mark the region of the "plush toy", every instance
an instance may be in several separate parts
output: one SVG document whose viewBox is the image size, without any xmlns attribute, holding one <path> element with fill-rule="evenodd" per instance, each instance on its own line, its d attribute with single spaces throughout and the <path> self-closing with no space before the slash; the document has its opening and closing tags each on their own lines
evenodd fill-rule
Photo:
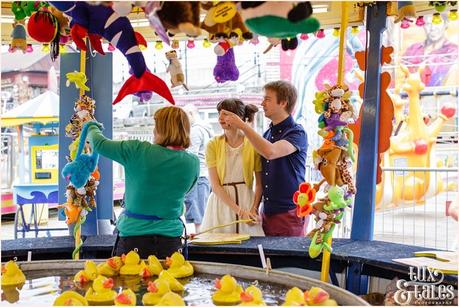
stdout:
<svg viewBox="0 0 459 307">
<path fill-rule="evenodd" d="M 167 31 L 164 27 L 157 13 L 161 8 L 161 3 L 158 1 L 149 1 L 145 4 L 144 8 L 145 16 L 148 20 L 151 26 L 162 41 L 167 44 L 170 45 L 169 35 L 168 37 Z M 170 46 L 174 49 L 177 49 L 172 46 Z"/>
<path fill-rule="evenodd" d="M 42 7 L 44 7 L 48 6 L 47 2 L 43 1 L 13 1 L 12 4 L 11 10 L 15 17 L 15 20 L 22 20 L 26 18 L 27 17 L 31 16 L 31 14 L 37 11 Z"/>
<path fill-rule="evenodd" d="M 200 2 L 170 1 L 165 1 L 162 5 L 161 9 L 156 12 L 164 28 L 174 35 L 179 33 L 183 33 L 192 37 L 196 37 L 201 34 L 200 21 Z"/>
<path fill-rule="evenodd" d="M 83 50 L 87 50 L 84 38 L 88 35 L 92 47 L 100 53 L 104 54 L 101 43 L 102 36 L 125 55 L 134 73 L 122 86 L 113 104 L 118 103 L 127 95 L 145 91 L 153 91 L 157 93 L 173 104 L 174 100 L 165 82 L 147 70 L 144 57 L 138 45 L 141 35 L 136 33 L 133 29 L 128 18 L 119 16 L 111 7 L 104 5 L 90 5 L 86 2 L 74 1 L 65 2 L 55 1 L 49 3 L 72 18 L 71 27 L 71 34 L 74 41 L 79 48 Z"/>
<path fill-rule="evenodd" d="M 222 35 L 221 40 L 214 50 L 217 54 L 217 63 L 214 68 L 213 72 L 215 79 L 218 83 L 223 83 L 227 81 L 236 81 L 239 77 L 239 71 L 236 65 L 235 61 L 234 52 L 231 41 L 226 39 Z"/>
<path fill-rule="evenodd" d="M 172 88 L 173 87 L 179 86 L 181 85 L 187 90 L 188 90 L 187 85 L 186 87 L 184 75 L 180 61 L 178 60 L 177 53 L 174 49 L 165 53 L 166 58 L 169 60 L 169 64 L 167 68 L 166 72 L 170 73 L 171 77 Z"/>
<path fill-rule="evenodd" d="M 416 9 L 413 3 L 413 1 L 397 1 L 398 12 L 397 16 L 393 22 L 397 23 L 403 20 L 403 19 L 407 17 L 411 17 L 416 18 Z"/>
<path fill-rule="evenodd" d="M 235 4 L 231 2 L 222 2 L 215 4 L 211 2 L 201 2 L 201 8 L 207 11 L 206 16 L 200 27 L 209 33 L 209 39 L 214 41 L 215 35 L 223 33 L 229 36 L 231 32 L 238 33 L 240 41 L 252 39 L 253 35 L 244 24 Z"/>
<path fill-rule="evenodd" d="M 74 83 L 76 88 L 79 89 L 83 89 L 84 91 L 88 91 L 91 89 L 90 88 L 86 86 L 87 78 L 85 74 L 86 73 L 80 72 L 75 71 L 73 72 L 67 73 L 66 76 L 67 79 L 66 84 L 67 88 L 71 83 Z"/>
<path fill-rule="evenodd" d="M 282 45 L 284 50 L 295 49 L 298 44 L 296 35 L 300 33 L 311 33 L 317 31 L 320 27 L 320 23 L 316 18 L 310 17 L 313 11 L 310 2 L 274 2 L 242 1 L 240 4 L 240 11 L 243 21 L 252 32 L 268 37 L 279 38 L 284 41 Z"/>
<path fill-rule="evenodd" d="M 89 127 L 94 125 L 102 128 L 101 124 L 92 121 L 83 125 L 83 128 L 80 137 L 80 141 L 75 159 L 71 162 L 65 165 L 62 171 L 62 176 L 68 180 L 78 189 L 84 186 L 88 180 L 91 174 L 96 168 L 98 161 L 99 155 L 94 152 L 90 155 L 86 154 L 82 154 L 82 152 L 86 142 L 86 138 Z"/>
<path fill-rule="evenodd" d="M 26 30 L 24 24 L 24 20 L 16 20 L 13 24 L 13 31 L 11 35 L 12 39 L 9 49 L 10 52 L 14 52 L 19 49 L 20 51 L 21 49 L 23 53 L 27 53 L 27 40 L 26 42 L 27 35 Z"/>
<path fill-rule="evenodd" d="M 42 7 L 39 11 L 32 14 L 29 19 L 27 25 L 27 31 L 30 37 L 34 39 L 39 42 L 49 44 L 50 48 L 50 56 L 53 61 L 59 56 L 60 28 L 58 18 L 53 15 L 46 7 Z"/>
</svg>

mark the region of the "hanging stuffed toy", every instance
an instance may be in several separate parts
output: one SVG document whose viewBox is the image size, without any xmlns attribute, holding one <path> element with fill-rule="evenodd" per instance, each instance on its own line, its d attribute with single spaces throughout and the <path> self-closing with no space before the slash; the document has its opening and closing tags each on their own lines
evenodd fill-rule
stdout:
<svg viewBox="0 0 459 307">
<path fill-rule="evenodd" d="M 58 18 L 53 15 L 50 10 L 43 6 L 39 11 L 32 14 L 29 19 L 27 25 L 27 31 L 30 37 L 41 43 L 49 44 L 50 50 L 50 55 L 53 62 L 59 55 L 60 30 L 61 28 L 59 24 Z"/>
<path fill-rule="evenodd" d="M 219 83 L 223 83 L 227 81 L 234 81 L 238 80 L 239 76 L 239 71 L 236 65 L 233 47 L 233 42 L 238 39 L 237 35 L 232 37 L 228 40 L 223 33 L 219 38 L 220 41 L 214 50 L 217 55 L 217 63 L 214 68 L 213 73 L 215 80 Z"/>
<path fill-rule="evenodd" d="M 185 80 L 184 75 L 180 61 L 178 59 L 176 50 L 172 50 L 165 53 L 166 59 L 170 60 L 169 61 L 169 64 L 167 68 L 166 72 L 170 73 L 171 77 L 171 81 L 172 87 L 181 86 L 181 85 L 187 90 L 189 89 L 188 88 L 185 83 Z"/>
<path fill-rule="evenodd" d="M 11 35 L 12 39 L 9 49 L 9 52 L 14 52 L 17 50 L 22 50 L 23 54 L 27 52 L 27 47 L 28 47 L 26 39 L 27 35 L 26 30 L 24 24 L 24 20 L 15 20 L 15 21 L 13 25 L 13 31 Z"/>
<path fill-rule="evenodd" d="M 215 4 L 211 2 L 201 2 L 201 8 L 207 11 L 206 17 L 201 23 L 201 28 L 209 33 L 209 38 L 211 41 L 215 40 L 215 34 L 223 33 L 229 36 L 231 32 L 239 33 L 241 43 L 244 40 L 249 40 L 253 38 L 253 34 L 249 30 L 243 22 L 239 12 L 237 12 L 236 4 L 231 2 L 222 2 Z"/>
<path fill-rule="evenodd" d="M 91 175 L 95 170 L 99 159 L 99 155 L 93 151 L 93 153 L 89 155 L 87 154 L 82 154 L 83 149 L 86 143 L 86 139 L 89 127 L 95 125 L 102 129 L 102 125 L 96 122 L 92 121 L 86 123 L 83 127 L 80 137 L 80 141 L 78 147 L 75 159 L 71 162 L 65 165 L 62 171 L 62 176 L 66 179 L 70 181 L 74 187 L 78 189 L 84 187 Z"/>
<path fill-rule="evenodd" d="M 49 3 L 42 1 L 13 1 L 11 5 L 11 10 L 15 17 L 15 20 L 22 20 L 30 16 L 35 12 L 39 10 L 42 7 L 47 7 Z"/>
<path fill-rule="evenodd" d="M 313 12 L 310 2 L 274 2 L 268 1 L 264 2 L 252 1 L 242 1 L 240 4 L 240 11 L 243 21 L 251 31 L 263 36 L 283 39 L 282 46 L 283 50 L 295 49 L 298 44 L 296 35 L 300 33 L 311 33 L 317 31 L 320 27 L 320 23 L 316 18 L 310 17 Z"/>
<path fill-rule="evenodd" d="M 92 47 L 101 54 L 105 54 L 102 48 L 101 39 L 104 38 L 108 41 L 125 55 L 133 71 L 133 75 L 122 86 L 113 104 L 115 104 L 122 100 L 125 96 L 141 92 L 152 91 L 160 95 L 173 104 L 175 103 L 171 93 L 165 82 L 158 77 L 147 70 L 145 60 L 141 51 L 138 45 L 140 40 L 145 41 L 141 35 L 134 31 L 128 18 L 122 17 L 109 6 L 105 5 L 91 5 L 85 2 L 75 1 L 65 2 L 53 1 L 49 3 L 72 18 L 71 23 L 71 34 L 74 41 L 81 50 L 87 50 L 84 38 L 88 36 Z"/>
<path fill-rule="evenodd" d="M 191 37 L 196 37 L 201 34 L 200 21 L 200 3 L 191 1 L 190 2 L 184 1 L 164 1 L 160 9 L 156 13 L 165 29 L 171 34 L 174 35 L 179 33 L 183 33 Z"/>
</svg>

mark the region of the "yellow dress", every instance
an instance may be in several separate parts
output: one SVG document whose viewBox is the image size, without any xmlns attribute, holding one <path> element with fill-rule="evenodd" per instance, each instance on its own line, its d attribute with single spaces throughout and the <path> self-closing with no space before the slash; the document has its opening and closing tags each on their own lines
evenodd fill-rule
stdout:
<svg viewBox="0 0 459 307">
<path fill-rule="evenodd" d="M 238 148 L 233 148 L 226 143 L 226 165 L 224 179 L 223 188 L 232 199 L 236 201 L 236 194 L 235 187 L 237 188 L 238 200 L 238 205 L 245 210 L 250 210 L 253 204 L 254 196 L 254 191 L 244 183 L 243 173 L 242 154 L 243 142 Z M 236 215 L 232 209 L 221 200 L 212 192 L 209 197 L 203 220 L 201 226 L 202 230 L 219 225 L 231 223 L 237 219 Z M 247 234 L 251 236 L 264 236 L 264 232 L 260 223 L 252 226 L 252 225 L 243 223 L 239 224 L 217 229 L 211 232 L 218 233 L 236 233 Z M 229 183 L 241 183 L 236 185 L 226 185 Z"/>
</svg>

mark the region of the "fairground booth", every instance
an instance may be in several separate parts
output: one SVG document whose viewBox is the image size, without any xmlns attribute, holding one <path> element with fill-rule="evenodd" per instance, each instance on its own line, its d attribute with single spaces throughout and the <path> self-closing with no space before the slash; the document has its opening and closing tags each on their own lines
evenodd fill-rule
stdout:
<svg viewBox="0 0 459 307">
<path fill-rule="evenodd" d="M 249 1 L 2 1 L 1 6 L 2 48 L 1 141 L 1 305 L 33 306 L 142 305 L 176 306 L 193 305 L 282 305 L 286 306 L 391 305 L 457 305 L 458 233 L 458 157 L 459 24 L 456 1 Z"/>
</svg>

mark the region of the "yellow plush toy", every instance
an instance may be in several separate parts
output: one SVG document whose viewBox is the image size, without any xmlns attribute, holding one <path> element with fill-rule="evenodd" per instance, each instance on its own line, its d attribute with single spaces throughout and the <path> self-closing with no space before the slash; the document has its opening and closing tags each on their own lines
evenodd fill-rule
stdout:
<svg viewBox="0 0 459 307">
<path fill-rule="evenodd" d="M 187 277 L 193 275 L 194 270 L 192 266 L 189 262 L 185 260 L 184 256 L 180 253 L 179 252 L 175 252 L 171 257 L 167 257 L 166 260 L 166 265 L 170 268 L 166 271 L 169 273 L 175 278 L 182 278 Z"/>
<path fill-rule="evenodd" d="M 1 271 L 2 275 L 1 278 L 1 286 L 14 286 L 19 285 L 25 282 L 26 279 L 25 276 L 15 261 L 11 260 L 6 263 L 6 264 L 2 266 Z"/>
<path fill-rule="evenodd" d="M 220 279 L 216 279 L 215 284 L 217 291 L 212 295 L 212 299 L 215 304 L 220 305 L 229 305 L 240 304 L 241 300 L 242 287 L 237 283 L 236 279 L 229 275 L 225 275 Z"/>
</svg>

